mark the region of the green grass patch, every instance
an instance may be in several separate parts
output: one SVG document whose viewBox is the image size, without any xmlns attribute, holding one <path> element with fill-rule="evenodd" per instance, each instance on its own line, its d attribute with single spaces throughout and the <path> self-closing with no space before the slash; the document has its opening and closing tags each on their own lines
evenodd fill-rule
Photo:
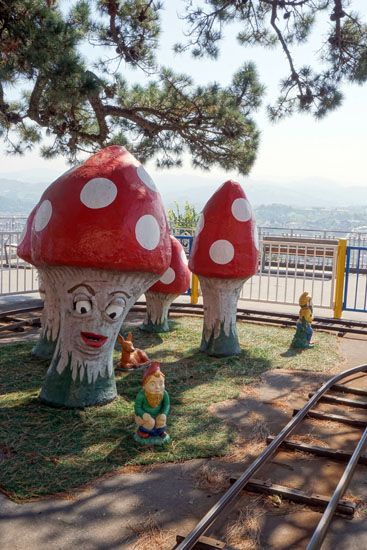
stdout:
<svg viewBox="0 0 367 550">
<path fill-rule="evenodd" d="M 335 336 L 317 333 L 317 347 L 301 352 L 288 350 L 294 331 L 285 329 L 239 323 L 238 330 L 243 351 L 240 357 L 223 359 L 211 358 L 197 351 L 201 336 L 201 319 L 187 317 L 174 322 L 175 330 L 171 333 L 159 335 L 143 333 L 133 327 L 135 345 L 146 350 L 150 358 L 161 362 L 172 404 L 168 425 L 172 442 L 164 448 L 142 448 L 133 440 L 134 426 L 134 400 L 141 384 L 142 371 L 124 373 L 117 381 L 119 397 L 109 405 L 81 410 L 64 410 L 47 407 L 38 401 L 38 395 L 48 364 L 31 357 L 30 353 L 33 343 L 28 342 L 3 345 L 0 354 L 0 485 L 14 500 L 23 500 L 72 490 L 103 475 L 129 465 L 137 465 L 176 461 L 225 454 L 236 433 L 207 410 L 212 403 L 238 397 L 242 386 L 257 380 L 262 373 L 271 368 L 288 368 L 326 371 L 340 360 Z M 116 350 L 115 359 L 120 356 Z"/>
</svg>

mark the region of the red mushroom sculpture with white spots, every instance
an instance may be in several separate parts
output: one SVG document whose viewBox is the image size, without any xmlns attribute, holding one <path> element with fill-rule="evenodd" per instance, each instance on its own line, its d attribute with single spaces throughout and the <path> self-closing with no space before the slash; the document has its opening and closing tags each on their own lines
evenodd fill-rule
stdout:
<svg viewBox="0 0 367 550">
<path fill-rule="evenodd" d="M 175 299 L 189 288 L 190 280 L 190 272 L 187 265 L 188 263 L 185 252 L 180 242 L 172 236 L 170 237 L 172 248 L 172 254 L 170 266 L 156 283 L 145 293 L 146 301 L 146 316 L 144 321 L 140 328 L 145 331 L 150 332 L 167 332 L 170 330 L 168 318 L 169 307 Z"/>
<path fill-rule="evenodd" d="M 236 322 L 237 303 L 241 289 L 245 281 L 257 272 L 258 262 L 258 236 L 252 209 L 241 186 L 233 181 L 227 181 L 219 188 L 206 204 L 199 219 L 189 263 L 189 269 L 199 277 L 204 303 L 204 324 L 201 345 L 200 349 L 209 355 L 220 356 L 239 355 L 240 349 L 237 335 Z"/>
<path fill-rule="evenodd" d="M 43 194 L 34 214 L 34 218 L 18 250 L 19 255 L 34 264 L 41 273 L 42 281 L 46 277 L 52 293 L 58 297 L 60 308 L 60 328 L 55 351 L 40 394 L 41 401 L 55 406 L 82 407 L 110 402 L 117 395 L 112 362 L 112 353 L 118 332 L 127 313 L 138 297 L 167 270 L 171 257 L 171 249 L 166 219 L 160 196 L 152 180 L 140 163 L 124 147 L 112 146 L 101 150 L 79 166 L 67 172 L 50 185 Z M 25 250 L 23 242 L 30 241 L 30 254 Z"/>
</svg>

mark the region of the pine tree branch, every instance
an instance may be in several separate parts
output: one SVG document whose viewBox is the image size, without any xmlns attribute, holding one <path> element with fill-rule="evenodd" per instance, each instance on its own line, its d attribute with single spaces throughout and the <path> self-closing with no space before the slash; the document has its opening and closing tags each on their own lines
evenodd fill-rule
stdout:
<svg viewBox="0 0 367 550">
<path fill-rule="evenodd" d="M 91 105 L 96 116 L 99 128 L 99 132 L 97 140 L 102 145 L 107 138 L 109 133 L 109 129 L 106 120 L 106 115 L 107 115 L 105 107 L 100 99 L 98 91 L 88 92 L 88 98 Z"/>
<path fill-rule="evenodd" d="M 296 83 L 300 94 L 302 97 L 303 93 L 302 85 L 300 80 L 299 75 L 295 68 L 292 57 L 289 50 L 286 42 L 279 28 L 276 23 L 277 15 L 278 0 L 272 1 L 271 25 L 275 31 L 278 37 L 279 42 L 280 42 L 284 52 L 286 56 L 291 70 L 291 74 L 292 80 Z"/>
<path fill-rule="evenodd" d="M 30 97 L 29 104 L 27 112 L 27 117 L 28 117 L 42 126 L 47 127 L 48 121 L 44 120 L 41 116 L 39 110 L 39 104 L 45 87 L 47 82 L 47 79 L 43 77 L 39 74 L 37 78 Z"/>
</svg>

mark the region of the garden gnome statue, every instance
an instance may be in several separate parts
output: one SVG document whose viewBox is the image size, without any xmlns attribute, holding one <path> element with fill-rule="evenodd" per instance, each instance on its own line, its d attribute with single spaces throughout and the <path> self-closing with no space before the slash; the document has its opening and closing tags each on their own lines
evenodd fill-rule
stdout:
<svg viewBox="0 0 367 550">
<path fill-rule="evenodd" d="M 299 301 L 300 309 L 299 314 L 299 318 L 296 325 L 296 332 L 292 341 L 291 347 L 297 349 L 306 349 L 312 347 L 314 345 L 311 341 L 313 333 L 313 330 L 311 325 L 313 318 L 312 296 L 307 292 L 305 292 L 300 296 Z"/>
<path fill-rule="evenodd" d="M 136 397 L 135 406 L 135 421 L 138 427 L 138 431 L 134 436 L 135 441 L 145 444 L 161 445 L 168 442 L 170 438 L 166 431 L 167 418 L 170 408 L 170 403 L 169 396 L 165 388 L 165 376 L 161 371 L 159 362 L 152 362 L 145 372 L 143 378 L 143 386 Z"/>
</svg>

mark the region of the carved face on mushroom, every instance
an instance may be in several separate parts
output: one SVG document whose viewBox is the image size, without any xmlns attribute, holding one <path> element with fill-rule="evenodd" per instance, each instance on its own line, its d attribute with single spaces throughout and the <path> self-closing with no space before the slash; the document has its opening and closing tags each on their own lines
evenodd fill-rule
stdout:
<svg viewBox="0 0 367 550">
<path fill-rule="evenodd" d="M 30 231 L 31 249 L 31 262 L 46 273 L 53 292 L 60 297 L 60 334 L 55 352 L 41 392 L 41 399 L 52 404 L 77 407 L 103 403 L 117 396 L 112 365 L 112 352 L 118 331 L 128 311 L 139 296 L 162 275 L 169 265 L 171 250 L 166 220 L 160 197 L 151 178 L 140 163 L 123 147 L 111 146 L 94 155 L 80 166 L 66 173 L 55 181 L 44 193 L 37 207 Z M 23 251 L 20 244 L 19 255 Z"/>
</svg>

